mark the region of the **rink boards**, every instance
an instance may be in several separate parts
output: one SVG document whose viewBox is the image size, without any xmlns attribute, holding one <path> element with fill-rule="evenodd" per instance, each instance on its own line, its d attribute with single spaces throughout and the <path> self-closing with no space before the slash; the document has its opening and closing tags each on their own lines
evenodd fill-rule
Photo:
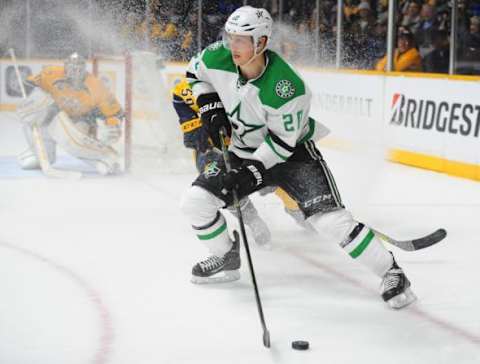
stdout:
<svg viewBox="0 0 480 364">
<path fill-rule="evenodd" d="M 480 77 L 462 76 L 430 75 L 418 73 L 392 73 L 386 74 L 370 71 L 325 70 L 314 68 L 304 68 L 300 71 L 312 90 L 313 96 L 311 115 L 324 123 L 332 130 L 332 136 L 328 142 L 354 149 L 370 146 L 385 147 L 388 151 L 387 158 L 393 161 L 463 177 L 480 180 L 480 102 L 478 98 L 480 91 Z M 12 111 L 22 99 L 15 79 L 11 62 L 4 60 L 0 62 L 0 111 Z M 101 76 L 115 92 L 123 104 L 125 92 L 125 67 L 122 62 L 112 61 Z M 163 70 L 165 78 L 170 85 L 184 73 L 185 64 L 169 63 Z M 45 64 L 58 64 L 58 61 L 47 60 L 31 60 L 27 62 L 21 62 L 21 72 L 26 74 L 38 72 Z"/>
</svg>

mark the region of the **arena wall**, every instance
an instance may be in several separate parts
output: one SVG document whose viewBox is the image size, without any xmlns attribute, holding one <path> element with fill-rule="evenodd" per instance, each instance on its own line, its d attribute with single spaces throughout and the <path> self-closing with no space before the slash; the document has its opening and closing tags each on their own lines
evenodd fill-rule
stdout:
<svg viewBox="0 0 480 364">
<path fill-rule="evenodd" d="M 311 115 L 321 121 L 332 129 L 333 140 L 353 148 L 362 145 L 372 145 L 385 146 L 388 150 L 388 158 L 392 161 L 476 180 L 480 180 L 480 102 L 478 98 L 480 91 L 480 77 L 462 76 L 433 75 L 420 73 L 381 73 L 372 71 L 326 70 L 311 68 L 302 68 L 301 72 L 313 92 Z M 21 98 L 11 62 L 3 59 L 0 63 L 0 111 L 13 111 Z M 99 74 L 124 104 L 125 91 L 125 67 L 121 62 L 113 61 Z M 167 63 L 163 72 L 166 83 L 170 85 L 184 73 L 185 64 L 177 63 Z M 20 61 L 21 71 L 27 74 L 35 73 L 48 64 L 60 64 L 60 61 L 44 60 Z"/>
</svg>

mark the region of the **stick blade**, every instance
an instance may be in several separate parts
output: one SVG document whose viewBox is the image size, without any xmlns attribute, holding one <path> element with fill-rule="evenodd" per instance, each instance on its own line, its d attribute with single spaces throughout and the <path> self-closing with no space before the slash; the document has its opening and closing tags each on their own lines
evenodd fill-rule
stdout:
<svg viewBox="0 0 480 364">
<path fill-rule="evenodd" d="M 417 239 L 412 240 L 412 244 L 415 248 L 415 250 L 418 250 L 426 248 L 435 244 L 436 244 L 444 239 L 447 235 L 447 233 L 445 229 L 441 228 L 434 232 L 424 237 Z"/>
<path fill-rule="evenodd" d="M 271 345 L 270 340 L 270 335 L 268 330 L 266 329 L 265 328 L 263 335 L 263 344 L 266 348 L 270 348 Z"/>
</svg>

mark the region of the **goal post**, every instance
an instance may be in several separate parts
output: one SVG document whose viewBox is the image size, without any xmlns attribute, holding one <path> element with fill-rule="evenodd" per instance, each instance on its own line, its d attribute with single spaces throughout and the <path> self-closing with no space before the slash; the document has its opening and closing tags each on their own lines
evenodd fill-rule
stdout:
<svg viewBox="0 0 480 364">
<path fill-rule="evenodd" d="M 171 88 L 175 85 L 168 80 L 162 58 L 152 52 L 138 51 L 115 57 L 98 55 L 94 56 L 92 62 L 92 70 L 95 75 L 100 78 L 116 97 L 124 109 L 125 119 L 122 141 L 116 146 L 122 154 L 122 166 L 125 171 L 151 171 L 184 172 L 194 170 L 191 151 L 183 147 L 183 140 L 177 117 L 172 105 Z"/>
</svg>

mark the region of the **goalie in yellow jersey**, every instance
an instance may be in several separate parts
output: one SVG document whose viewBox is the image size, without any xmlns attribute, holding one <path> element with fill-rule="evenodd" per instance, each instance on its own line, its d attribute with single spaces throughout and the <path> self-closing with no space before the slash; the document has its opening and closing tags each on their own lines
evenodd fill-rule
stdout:
<svg viewBox="0 0 480 364">
<path fill-rule="evenodd" d="M 84 58 L 75 52 L 66 59 L 63 66 L 46 66 L 39 74 L 27 77 L 26 84 L 34 88 L 32 92 L 28 97 L 17 109 L 17 113 L 23 124 L 23 129 L 29 148 L 18 157 L 19 163 L 23 169 L 40 169 L 39 157 L 35 148 L 32 131 L 34 126 L 37 126 L 44 143 L 47 156 L 51 164 L 55 163 L 57 144 L 68 153 L 92 166 L 102 175 L 119 173 L 120 160 L 119 153 L 112 147 L 120 138 L 122 133 L 123 111 L 119 103 L 102 82 L 102 81 L 86 71 L 86 62 Z"/>
<path fill-rule="evenodd" d="M 202 128 L 202 122 L 199 117 L 198 113 L 199 109 L 189 84 L 184 77 L 176 84 L 172 90 L 174 107 L 179 118 L 180 126 L 183 133 L 185 147 L 193 150 L 196 166 L 199 173 L 205 173 L 209 168 L 212 169 L 216 161 L 223 158 L 219 146 L 215 146 L 209 137 L 206 128 Z M 255 242 L 259 245 L 268 245 L 270 240 L 270 233 L 266 224 L 259 216 L 257 211 L 253 204 L 247 197 L 241 201 L 243 217 L 247 226 L 252 232 Z M 285 210 L 302 228 L 311 229 L 309 223 L 305 221 L 305 217 L 295 201 L 284 191 L 280 188 L 274 188 L 267 191 L 260 191 L 261 195 L 275 191 L 275 194 L 282 200 Z M 235 208 L 228 208 L 232 214 L 236 215 Z"/>
</svg>

